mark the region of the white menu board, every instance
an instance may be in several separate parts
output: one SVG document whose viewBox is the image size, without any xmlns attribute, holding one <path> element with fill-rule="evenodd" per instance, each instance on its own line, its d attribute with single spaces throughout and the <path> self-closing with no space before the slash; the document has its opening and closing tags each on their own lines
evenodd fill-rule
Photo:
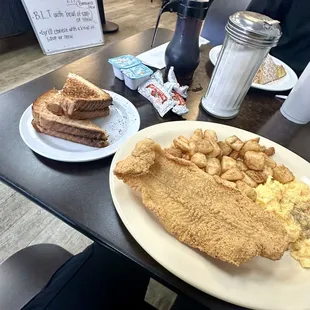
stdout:
<svg viewBox="0 0 310 310">
<path fill-rule="evenodd" d="M 43 51 L 46 55 L 98 45 L 102 45 L 104 41 L 99 13 L 98 9 L 97 0 L 22 0 L 25 9 Z"/>
</svg>

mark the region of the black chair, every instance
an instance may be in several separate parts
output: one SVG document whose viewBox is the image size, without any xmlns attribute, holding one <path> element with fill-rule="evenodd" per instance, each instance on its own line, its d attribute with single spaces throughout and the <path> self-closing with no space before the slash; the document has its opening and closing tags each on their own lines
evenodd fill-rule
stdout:
<svg viewBox="0 0 310 310">
<path fill-rule="evenodd" d="M 206 16 L 202 31 L 201 32 L 201 36 L 210 41 L 213 46 L 224 44 L 223 43 L 226 34 L 225 29 L 229 16 L 237 12 L 246 10 L 251 1 L 252 0 L 214 0 L 209 9 Z"/>
<path fill-rule="evenodd" d="M 22 4 L 21 0 L 0 0 L 0 18 L 1 22 L 0 33 L 0 39 L 27 32 L 32 31 L 32 28 Z"/>
<path fill-rule="evenodd" d="M 66 261 L 72 257 L 72 254 L 61 247 L 53 244 L 38 244 L 23 249 L 14 254 L 0 265 L 0 309 L 11 310 L 16 310 L 20 309 L 25 305 L 36 295 L 43 289 L 57 269 L 63 265 Z"/>
</svg>

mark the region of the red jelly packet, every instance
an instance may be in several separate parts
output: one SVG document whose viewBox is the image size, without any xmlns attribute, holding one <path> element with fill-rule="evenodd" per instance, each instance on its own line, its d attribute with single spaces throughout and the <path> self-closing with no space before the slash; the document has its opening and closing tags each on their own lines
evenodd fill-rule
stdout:
<svg viewBox="0 0 310 310">
<path fill-rule="evenodd" d="M 183 115 L 189 112 L 188 108 L 186 107 L 186 103 L 184 99 L 180 94 L 173 90 L 172 93 L 172 97 L 175 103 L 175 105 L 172 109 L 173 112 L 178 115 Z"/>
<path fill-rule="evenodd" d="M 169 69 L 167 78 L 168 80 L 166 84 L 164 85 L 169 84 L 166 86 L 170 87 L 184 98 L 187 98 L 187 91 L 189 87 L 190 86 L 183 85 L 185 86 L 180 86 L 180 85 L 177 80 L 176 76 L 174 72 L 174 68 L 172 65 Z"/>
<path fill-rule="evenodd" d="M 151 90 L 151 95 L 156 98 L 159 98 L 162 104 L 163 103 L 168 99 L 166 95 L 161 91 L 163 90 L 161 90 L 153 84 L 149 84 L 146 88 L 150 88 Z"/>
<path fill-rule="evenodd" d="M 180 105 L 185 105 L 186 103 L 184 99 L 180 94 L 173 90 L 172 92 L 172 96 L 173 100 L 174 100 L 178 103 L 175 104 Z"/>
<path fill-rule="evenodd" d="M 138 92 L 151 102 L 161 117 L 162 117 L 170 110 L 174 107 L 175 103 L 168 91 L 165 89 L 164 85 L 159 83 L 156 79 L 152 78 L 151 78 L 141 85 L 139 86 L 138 91 Z"/>
<path fill-rule="evenodd" d="M 162 118 L 169 110 L 170 110 L 179 115 L 184 115 L 189 111 L 186 105 L 185 99 L 183 99 L 187 97 L 187 92 L 188 86 L 182 86 L 178 83 L 174 73 L 174 68 L 170 67 L 168 75 L 168 81 L 164 84 L 162 75 L 161 71 L 156 71 L 151 77 L 151 79 L 142 84 L 138 89 L 138 92 L 151 102 Z"/>
</svg>

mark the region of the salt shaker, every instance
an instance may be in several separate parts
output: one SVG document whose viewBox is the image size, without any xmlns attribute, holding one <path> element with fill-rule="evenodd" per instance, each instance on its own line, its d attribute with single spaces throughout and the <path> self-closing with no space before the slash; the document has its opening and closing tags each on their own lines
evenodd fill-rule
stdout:
<svg viewBox="0 0 310 310">
<path fill-rule="evenodd" d="M 207 91 L 205 95 L 202 99 L 202 106 L 206 112 L 218 118 L 229 119 L 235 117 L 238 113 L 243 100 L 252 83 L 253 79 L 264 59 L 272 47 L 276 46 L 282 34 L 279 22 L 261 14 L 248 11 L 242 11 L 236 13 L 229 17 L 229 20 L 226 26 L 226 37 L 222 47 Z"/>
<path fill-rule="evenodd" d="M 310 87 L 309 89 L 310 81 L 310 61 L 307 66 L 303 72 L 295 86 L 283 104 L 280 110 L 283 116 L 289 120 L 295 123 L 300 124 L 307 124 L 310 120 Z"/>
</svg>

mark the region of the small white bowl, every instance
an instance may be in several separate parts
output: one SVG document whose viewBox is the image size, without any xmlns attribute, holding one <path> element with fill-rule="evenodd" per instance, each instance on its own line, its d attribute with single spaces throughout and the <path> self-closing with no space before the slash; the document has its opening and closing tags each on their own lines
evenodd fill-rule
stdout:
<svg viewBox="0 0 310 310">
<path fill-rule="evenodd" d="M 113 70 L 115 77 L 121 80 L 124 80 L 124 75 L 121 70 L 121 69 L 118 68 L 112 65 Z"/>
<path fill-rule="evenodd" d="M 137 90 L 137 89 L 143 82 L 147 81 L 150 77 L 150 75 L 137 79 L 132 79 L 125 75 L 124 74 L 125 85 L 132 90 Z"/>
<path fill-rule="evenodd" d="M 153 72 L 151 69 L 146 66 L 142 64 L 126 69 L 121 70 L 124 76 L 125 84 L 125 85 L 132 90 L 137 90 L 138 87 L 144 82 L 149 79 Z"/>
</svg>

